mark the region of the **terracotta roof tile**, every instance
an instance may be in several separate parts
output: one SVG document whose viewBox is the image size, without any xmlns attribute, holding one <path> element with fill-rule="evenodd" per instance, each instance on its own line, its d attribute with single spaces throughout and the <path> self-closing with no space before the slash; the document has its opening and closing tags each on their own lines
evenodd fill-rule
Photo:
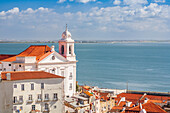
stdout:
<svg viewBox="0 0 170 113">
<path fill-rule="evenodd" d="M 89 96 L 93 96 L 93 94 L 89 93 L 91 92 L 85 91 L 84 92 L 85 94 Z"/>
<path fill-rule="evenodd" d="M 165 111 L 157 105 L 151 102 L 148 102 L 142 105 L 142 109 L 145 109 L 147 113 L 168 113 Z M 127 113 L 134 113 L 139 112 L 139 106 L 135 106 L 137 107 L 131 108 L 125 111 Z"/>
<path fill-rule="evenodd" d="M 0 54 L 0 61 L 11 57 L 15 56 L 17 55 L 5 54 Z"/>
<path fill-rule="evenodd" d="M 45 58 L 52 53 L 54 52 L 48 52 L 42 56 L 38 59 L 38 63 L 39 62 Z"/>
<path fill-rule="evenodd" d="M 126 93 L 122 93 L 118 95 L 117 94 L 117 99 L 114 100 L 120 100 L 121 97 L 125 97 L 126 101 L 129 101 L 133 103 L 134 105 L 137 101 L 138 103 L 138 101 L 140 98 L 141 97 L 144 95 L 140 94 L 136 94 Z M 145 95 L 143 99 L 142 98 L 141 103 L 143 103 L 146 97 L 147 98 L 150 100 L 159 100 L 163 102 L 163 100 L 168 101 L 166 100 L 170 99 L 170 97 L 166 96 L 161 96 L 149 95 Z"/>
<path fill-rule="evenodd" d="M 116 110 L 122 110 L 124 108 L 121 106 L 114 106 L 111 111 L 112 112 Z"/>
<path fill-rule="evenodd" d="M 2 61 L 9 62 L 16 61 L 16 57 L 23 56 L 36 56 L 36 60 L 38 60 L 45 54 L 51 51 L 51 48 L 49 46 L 45 45 L 31 45 L 31 46 L 27 48 L 27 49 L 15 56 L 2 60 Z"/>
<path fill-rule="evenodd" d="M 2 80 L 6 80 L 7 79 L 6 74 L 9 73 L 11 74 L 11 80 L 18 80 L 33 79 L 40 79 L 55 78 L 64 78 L 64 77 L 53 74 L 47 72 L 41 71 L 18 71 L 16 72 L 2 72 L 1 75 Z"/>
<path fill-rule="evenodd" d="M 101 93 L 100 91 L 100 99 L 107 100 L 109 99 L 108 94 L 110 93 Z"/>
</svg>

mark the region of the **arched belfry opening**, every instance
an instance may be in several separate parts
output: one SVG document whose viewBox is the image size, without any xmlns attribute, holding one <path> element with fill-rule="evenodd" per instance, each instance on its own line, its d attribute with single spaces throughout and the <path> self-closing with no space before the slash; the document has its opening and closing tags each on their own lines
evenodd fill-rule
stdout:
<svg viewBox="0 0 170 113">
<path fill-rule="evenodd" d="M 69 54 L 71 54 L 72 53 L 71 46 L 69 46 Z"/>
<path fill-rule="evenodd" d="M 61 53 L 63 56 L 64 52 L 64 45 L 62 45 L 61 49 Z"/>
</svg>

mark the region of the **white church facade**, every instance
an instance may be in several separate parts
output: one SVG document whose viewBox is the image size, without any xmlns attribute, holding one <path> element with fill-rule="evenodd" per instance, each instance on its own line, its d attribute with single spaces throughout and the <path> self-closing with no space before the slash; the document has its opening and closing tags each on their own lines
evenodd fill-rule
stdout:
<svg viewBox="0 0 170 113">
<path fill-rule="evenodd" d="M 66 25 L 66 30 L 62 33 L 62 37 L 59 41 L 59 53 L 55 51 L 54 46 L 48 47 L 50 46 L 44 45 L 32 45 L 22 52 L 16 55 L 0 55 L 0 72 L 9 71 L 43 71 L 48 72 L 65 77 L 64 82 L 64 87 L 65 97 L 70 97 L 74 95 L 76 91 L 76 62 L 77 64 L 76 56 L 74 52 L 74 41 L 71 37 L 71 33 L 68 30 Z"/>
</svg>

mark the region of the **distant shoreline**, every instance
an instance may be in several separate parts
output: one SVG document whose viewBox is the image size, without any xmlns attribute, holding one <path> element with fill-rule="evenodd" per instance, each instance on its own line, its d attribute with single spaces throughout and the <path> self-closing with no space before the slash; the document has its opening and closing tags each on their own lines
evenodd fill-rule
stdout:
<svg viewBox="0 0 170 113">
<path fill-rule="evenodd" d="M 109 43 L 113 43 L 111 44 L 118 43 L 170 43 L 170 40 L 76 40 L 75 43 L 85 44 L 100 43 L 107 43 L 105 44 Z M 0 43 L 58 43 L 58 41 L 0 41 Z"/>
</svg>

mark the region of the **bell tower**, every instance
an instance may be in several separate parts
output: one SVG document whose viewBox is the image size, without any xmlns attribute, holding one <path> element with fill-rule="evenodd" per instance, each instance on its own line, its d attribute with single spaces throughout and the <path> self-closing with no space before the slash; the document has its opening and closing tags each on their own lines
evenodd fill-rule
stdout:
<svg viewBox="0 0 170 113">
<path fill-rule="evenodd" d="M 67 60 L 72 61 L 76 61 L 76 56 L 74 52 L 74 41 L 71 37 L 71 33 L 69 32 L 67 28 L 67 24 L 66 23 L 66 28 L 64 32 L 62 33 L 62 37 L 59 41 L 59 54 L 60 54 L 66 58 Z"/>
</svg>

